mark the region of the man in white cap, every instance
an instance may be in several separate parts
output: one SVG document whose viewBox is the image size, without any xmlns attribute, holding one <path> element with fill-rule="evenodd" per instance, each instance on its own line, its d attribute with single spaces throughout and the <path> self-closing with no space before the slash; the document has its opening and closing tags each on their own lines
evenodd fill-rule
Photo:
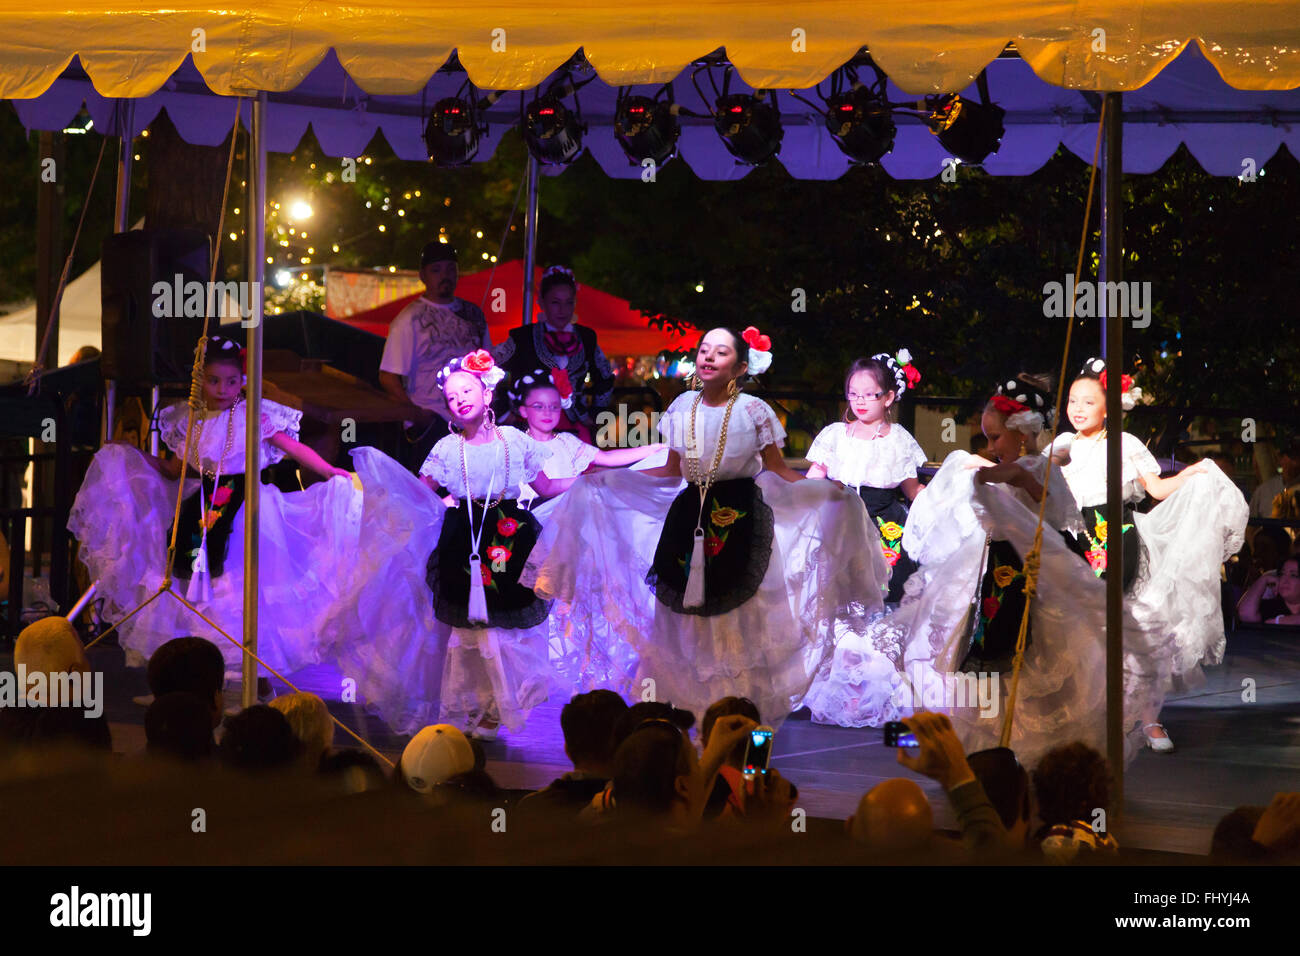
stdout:
<svg viewBox="0 0 1300 956">
<path fill-rule="evenodd" d="M 92 672 L 80 639 L 71 623 L 65 617 L 51 616 L 37 621 L 23 629 L 14 645 L 14 673 L 0 675 L 0 739 L 16 745 L 42 745 L 48 741 L 57 740 L 103 750 L 111 750 L 110 728 L 103 712 L 102 675 Z"/>
<path fill-rule="evenodd" d="M 440 785 L 452 778 L 473 771 L 476 764 L 475 753 L 468 739 L 462 731 L 448 723 L 423 727 L 408 743 L 399 761 L 398 772 L 409 787 L 419 793 L 430 794 Z"/>
</svg>

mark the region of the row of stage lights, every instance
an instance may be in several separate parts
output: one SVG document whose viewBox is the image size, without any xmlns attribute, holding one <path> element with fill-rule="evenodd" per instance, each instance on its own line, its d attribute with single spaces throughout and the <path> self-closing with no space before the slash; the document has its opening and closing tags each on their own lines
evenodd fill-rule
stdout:
<svg viewBox="0 0 1300 956">
<path fill-rule="evenodd" d="M 890 103 L 886 96 L 886 77 L 874 64 L 868 64 L 877 76 L 870 84 L 861 82 L 853 65 L 844 66 L 831 77 L 831 93 L 824 95 L 818 86 L 821 107 L 791 90 L 790 94 L 820 113 L 834 142 L 854 164 L 876 164 L 892 150 L 896 134 L 895 114 L 913 115 L 921 119 L 947 151 L 964 163 L 979 164 L 998 149 L 1004 133 L 1004 110 L 990 101 L 984 72 L 978 78 L 979 100 L 952 94 L 929 96 L 919 103 Z M 762 165 L 779 152 L 784 133 L 775 91 L 731 94 L 728 90 L 733 70 L 727 65 L 721 91 L 714 82 L 711 114 L 698 114 L 675 103 L 670 83 L 653 96 L 633 95 L 624 87 L 618 93 L 614 131 L 631 164 L 642 165 L 648 160 L 660 167 L 675 156 L 681 131 L 678 115 L 710 118 L 728 151 L 743 165 Z M 578 158 L 586 131 L 576 93 L 592 79 L 576 83 L 567 75 L 522 110 L 521 127 L 530 153 L 543 165 L 566 165 Z M 431 161 L 440 166 L 462 166 L 474 161 L 486 125 L 483 114 L 504 93 L 492 93 L 479 100 L 464 97 L 468 82 L 457 95 L 436 102 L 426 124 L 425 139 Z M 695 70 L 691 78 L 702 102 L 709 102 L 696 81 L 702 71 L 713 83 L 712 63 Z M 563 101 L 572 94 L 574 105 L 572 109 Z"/>
</svg>

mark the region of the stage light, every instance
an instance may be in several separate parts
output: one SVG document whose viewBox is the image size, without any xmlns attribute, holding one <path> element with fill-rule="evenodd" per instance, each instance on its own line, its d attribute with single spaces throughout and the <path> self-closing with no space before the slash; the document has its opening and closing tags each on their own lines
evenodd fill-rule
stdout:
<svg viewBox="0 0 1300 956">
<path fill-rule="evenodd" d="M 955 157 L 966 163 L 979 164 L 998 149 L 1005 131 L 1003 121 L 1006 112 L 995 104 L 975 101 L 956 94 L 947 94 L 942 96 L 927 98 L 926 105 L 930 112 L 926 121 L 942 145 Z"/>
<path fill-rule="evenodd" d="M 289 210 L 289 217 L 290 221 L 299 221 L 311 218 L 313 214 L 313 210 L 310 204 L 302 200 L 297 200 L 292 203 Z"/>
<path fill-rule="evenodd" d="M 436 165 L 442 167 L 453 167 L 466 165 L 473 161 L 479 149 L 479 131 L 473 105 L 460 97 L 449 97 L 437 102 L 430 113 L 424 132 L 424 136 L 429 158 Z"/>
<path fill-rule="evenodd" d="M 275 274 L 275 281 L 278 286 L 282 288 L 288 285 L 292 280 L 292 275 L 288 270 L 280 269 Z"/>
<path fill-rule="evenodd" d="M 662 166 L 676 156 L 676 146 L 681 130 L 671 104 L 643 96 L 628 96 L 620 99 L 615 118 L 615 135 L 632 165 L 640 165 L 648 158 L 657 166 Z"/>
<path fill-rule="evenodd" d="M 567 108 L 555 94 L 548 94 L 533 102 L 526 112 L 523 133 L 525 141 L 531 154 L 543 165 L 566 165 L 573 162 L 582 151 L 582 137 L 587 128 L 572 111 Z"/>
<path fill-rule="evenodd" d="M 716 130 L 730 153 L 746 165 L 761 165 L 779 152 L 784 133 L 774 96 L 771 105 L 758 96 L 747 94 L 722 95 L 716 102 L 714 114 Z"/>
<path fill-rule="evenodd" d="M 892 150 L 896 134 L 896 125 L 890 113 L 889 105 L 867 87 L 860 85 L 826 98 L 826 126 L 837 146 L 856 164 L 875 164 Z"/>
</svg>

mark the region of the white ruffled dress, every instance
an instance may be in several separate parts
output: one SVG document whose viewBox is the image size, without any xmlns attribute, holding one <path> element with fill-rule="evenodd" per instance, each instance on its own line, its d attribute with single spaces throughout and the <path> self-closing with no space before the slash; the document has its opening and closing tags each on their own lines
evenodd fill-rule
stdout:
<svg viewBox="0 0 1300 956">
<path fill-rule="evenodd" d="M 809 462 L 824 466 L 827 470 L 827 477 L 853 488 L 867 487 L 882 489 L 896 488 L 905 480 L 917 477 L 917 469 L 928 461 L 924 451 L 908 431 L 896 423 L 891 424 L 888 433 L 874 439 L 863 439 L 849 435 L 848 424 L 842 421 L 832 423 L 821 430 L 814 439 L 806 456 Z"/>
<path fill-rule="evenodd" d="M 567 604 L 572 639 L 582 652 L 588 672 L 603 675 L 605 687 L 639 698 L 670 702 L 702 716 L 709 704 L 726 695 L 745 695 L 755 702 L 765 723 L 775 726 L 799 706 L 815 675 L 829 660 L 836 622 L 880 611 L 888 572 L 876 533 L 856 495 L 827 481 L 788 482 L 762 469 L 760 450 L 784 442 L 785 433 L 772 410 L 761 400 L 742 393 L 733 410 L 717 480 L 753 477 L 775 520 L 771 560 L 754 596 L 733 610 L 713 616 L 675 613 L 660 602 L 646 580 L 670 506 L 685 486 L 680 477 L 661 478 L 618 468 L 581 477 L 563 497 L 525 570 L 522 582 Z M 697 393 L 688 392 L 671 403 L 661 426 L 666 443 L 685 458 L 690 411 Z M 712 464 L 726 409 L 699 405 L 696 435 L 703 468 Z"/>
<path fill-rule="evenodd" d="M 328 637 L 323 624 L 329 607 L 340 596 L 355 567 L 362 497 L 347 478 L 335 477 L 288 494 L 269 484 L 260 485 L 258 654 L 272 668 L 284 675 L 319 662 Z M 163 479 L 140 450 L 122 445 L 106 445 L 96 453 L 72 508 L 68 527 L 81 543 L 80 554 L 105 601 L 104 614 L 111 621 L 119 621 L 157 591 L 164 578 L 167 549 L 179 482 Z M 209 639 L 222 651 L 229 677 L 241 673 L 242 650 L 169 595 L 162 595 L 117 629 L 130 666 L 141 666 L 161 644 L 175 637 L 193 635 Z M 239 642 L 243 639 L 243 566 L 244 522 L 241 508 L 231 530 L 223 574 L 210 579 L 210 595 L 195 602 L 201 611 Z M 240 401 L 231 412 L 206 411 L 198 454 L 205 468 L 215 468 L 224 454 L 232 412 L 234 436 L 231 453 L 220 463 L 222 475 L 244 474 L 245 406 Z M 261 468 L 281 461 L 285 454 L 268 441 L 278 432 L 297 438 L 302 412 L 263 399 L 261 414 Z M 178 457 L 184 452 L 188 407 L 180 403 L 160 412 L 161 438 Z M 171 588 L 181 596 L 190 591 L 188 581 L 175 579 Z M 185 478 L 187 495 L 198 493 L 198 478 Z"/>
<path fill-rule="evenodd" d="M 471 727 L 485 718 L 495 718 L 511 732 L 520 729 L 532 709 L 546 700 L 550 671 L 547 655 L 548 621 L 529 628 L 453 627 L 437 620 L 427 579 L 429 556 L 437 546 L 447 508 L 439 496 L 393 459 L 370 447 L 353 451 L 353 462 L 364 489 L 360 557 L 352 576 L 356 583 L 334 614 L 332 626 L 351 638 L 339 644 L 337 662 L 344 677 L 354 679 L 358 690 L 396 733 L 410 734 L 443 720 Z M 505 499 L 518 499 L 522 485 L 542 471 L 550 451 L 516 428 L 500 426 L 511 452 Z M 500 442 L 465 445 L 470 494 L 478 500 L 490 495 L 500 496 L 505 463 Z M 437 442 L 420 470 L 463 502 L 466 495 L 458 437 L 452 434 Z M 483 514 L 476 504 L 472 517 L 477 525 Z"/>
<path fill-rule="evenodd" d="M 1207 472 L 1192 475 L 1173 493 L 1146 512 L 1132 514 L 1141 547 L 1139 569 L 1125 602 L 1141 626 L 1152 634 L 1149 643 L 1167 658 L 1140 662 L 1150 679 L 1192 688 L 1204 682 L 1201 666 L 1221 664 L 1226 646 L 1222 609 L 1221 564 L 1242 549 L 1250 506 L 1237 486 L 1211 461 L 1206 460 Z M 1105 505 L 1106 497 L 1106 442 L 1062 435 L 1053 444 L 1054 454 L 1070 456 L 1062 471 L 1081 507 Z M 1161 473 L 1160 465 L 1136 436 L 1122 433 L 1123 492 L 1125 502 L 1140 501 L 1146 494 L 1141 475 Z"/>
<path fill-rule="evenodd" d="M 999 746 L 1012 674 L 955 674 L 965 655 L 970 615 L 976 612 L 987 539 L 1009 541 L 1022 559 L 1032 546 L 1039 505 L 1020 490 L 1004 484 L 976 484 L 971 454 L 955 451 L 912 505 L 903 546 L 922 566 L 906 584 L 906 596 L 896 612 L 873 623 L 859 639 L 841 641 L 826 694 L 829 711 L 838 692 L 838 722 L 848 726 L 876 725 L 923 709 L 948 713 L 968 752 Z M 1037 598 L 1031 604 L 1032 635 L 1023 663 L 1010 745 L 1024 765 L 1033 766 L 1044 752 L 1061 743 L 1080 740 L 1104 751 L 1106 737 L 1105 638 L 1105 587 L 1055 530 L 1081 530 L 1080 513 L 1058 468 L 1048 480 Z M 887 715 L 881 714 L 880 691 L 865 684 L 852 665 L 862 643 L 896 656 L 901 674 Z M 1141 684 L 1126 679 L 1126 752 L 1131 756 L 1140 744 Z M 1046 460 L 1034 454 L 1016 462 L 1042 482 Z M 1126 620 L 1126 640 L 1145 638 L 1135 620 Z"/>
</svg>

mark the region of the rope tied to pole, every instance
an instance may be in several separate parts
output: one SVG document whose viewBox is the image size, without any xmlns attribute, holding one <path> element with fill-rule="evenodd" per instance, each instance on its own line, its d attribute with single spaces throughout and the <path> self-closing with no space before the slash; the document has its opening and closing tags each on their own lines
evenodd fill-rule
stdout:
<svg viewBox="0 0 1300 956">
<path fill-rule="evenodd" d="M 173 590 L 173 569 L 177 547 L 180 516 L 184 500 L 185 472 L 189 466 L 194 439 L 195 420 L 203 406 L 203 373 L 213 309 L 214 285 L 220 250 L 220 237 L 223 233 L 226 207 L 228 203 L 243 97 L 236 96 L 236 111 L 226 169 L 216 240 L 211 251 L 207 302 L 209 306 L 204 317 L 203 328 L 195 348 L 187 403 L 188 410 L 185 440 L 181 456 L 182 466 L 173 514 L 163 579 L 156 591 L 119 621 L 111 626 L 84 646 L 87 651 L 126 623 L 164 594 L 169 595 L 207 624 L 218 634 L 239 648 L 242 654 L 254 660 L 295 692 L 301 692 L 293 683 L 269 665 L 256 653 L 242 642 L 233 637 L 186 598 Z M 394 762 L 332 714 L 330 720 L 390 768 L 395 766 Z M 71 261 L 71 252 L 64 270 L 65 280 Z"/>
<path fill-rule="evenodd" d="M 1023 559 L 1025 579 L 1024 592 L 1026 600 L 1020 623 L 1012 668 L 1011 686 L 1008 696 L 1000 741 L 1000 747 L 1009 747 L 1012 733 L 1019 688 L 1019 681 L 1024 659 L 1031 609 L 1037 593 L 1048 486 L 1055 460 L 1053 454 L 1047 454 L 1033 545 Z M 1098 121 L 1097 136 L 1090 171 L 1089 183 L 1074 274 L 1081 277 L 1088 240 L 1091 210 L 1098 169 L 1101 144 L 1109 101 L 1103 99 Z M 1065 386 L 1074 321 L 1075 302 L 1071 298 L 1067 305 L 1066 314 L 1067 326 L 1056 390 L 1054 408 L 1060 408 Z"/>
</svg>

